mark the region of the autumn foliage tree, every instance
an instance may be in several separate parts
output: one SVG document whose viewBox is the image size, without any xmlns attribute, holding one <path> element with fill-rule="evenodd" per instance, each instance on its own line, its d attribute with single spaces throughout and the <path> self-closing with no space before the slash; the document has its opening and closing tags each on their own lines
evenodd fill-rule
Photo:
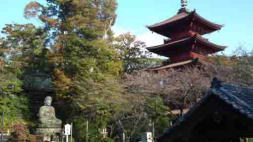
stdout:
<svg viewBox="0 0 253 142">
<path fill-rule="evenodd" d="M 171 109 L 178 109 L 183 110 L 183 109 L 191 106 L 197 102 L 197 101 L 208 88 L 210 83 L 210 79 L 204 75 L 200 69 L 195 68 L 193 69 L 187 69 L 182 71 L 172 70 L 166 71 L 168 72 L 158 73 L 140 72 L 134 75 L 130 75 L 126 77 L 126 81 L 125 82 L 128 87 L 128 90 L 134 93 L 155 96 L 160 96 L 167 105 L 171 107 Z"/>
<path fill-rule="evenodd" d="M 48 59 L 48 63 L 53 65 L 52 72 L 51 72 L 57 97 L 60 102 L 68 103 L 65 109 L 70 109 L 71 114 L 62 114 L 66 120 L 71 118 L 78 122 L 78 119 L 85 119 L 91 122 L 96 130 L 105 127 L 108 121 L 120 104 L 121 87 L 117 82 L 117 78 L 121 70 L 121 63 L 115 50 L 111 49 L 111 40 L 109 40 L 112 34 L 110 29 L 114 22 L 116 17 L 115 12 L 117 5 L 116 1 L 112 0 L 47 0 L 45 5 L 35 1 L 28 4 L 25 9 L 25 18 L 36 18 L 40 20 L 44 23 L 42 31 L 48 35 L 45 41 L 45 48 L 49 49 Z M 77 139 L 81 140 L 85 137 L 77 137 Z M 100 131 L 95 134 L 99 137 Z M 76 129 L 81 131 L 84 129 Z"/>
</svg>

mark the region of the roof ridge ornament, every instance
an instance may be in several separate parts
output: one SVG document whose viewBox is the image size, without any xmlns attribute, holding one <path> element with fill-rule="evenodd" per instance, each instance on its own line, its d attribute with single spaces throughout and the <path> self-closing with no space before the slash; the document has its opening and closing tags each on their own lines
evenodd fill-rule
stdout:
<svg viewBox="0 0 253 142">
<path fill-rule="evenodd" d="M 220 88 L 222 85 L 222 81 L 215 77 L 215 79 L 214 77 L 211 83 L 211 88 Z"/>
</svg>

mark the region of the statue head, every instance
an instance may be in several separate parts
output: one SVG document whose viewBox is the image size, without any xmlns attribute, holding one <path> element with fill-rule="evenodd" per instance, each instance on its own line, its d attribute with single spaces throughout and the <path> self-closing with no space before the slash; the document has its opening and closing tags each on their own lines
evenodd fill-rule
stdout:
<svg viewBox="0 0 253 142">
<path fill-rule="evenodd" d="M 52 97 L 51 96 L 47 96 L 44 101 L 44 105 L 47 106 L 51 106 L 52 102 Z"/>
</svg>

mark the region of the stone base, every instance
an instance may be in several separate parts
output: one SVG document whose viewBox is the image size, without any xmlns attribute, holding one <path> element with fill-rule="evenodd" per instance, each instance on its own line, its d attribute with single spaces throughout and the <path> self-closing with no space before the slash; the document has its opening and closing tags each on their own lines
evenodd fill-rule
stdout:
<svg viewBox="0 0 253 142">
<path fill-rule="evenodd" d="M 60 140 L 60 138 L 62 134 L 62 129 L 60 128 L 37 128 L 36 130 L 36 134 L 39 135 L 43 136 L 43 141 L 46 142 L 59 142 Z"/>
</svg>

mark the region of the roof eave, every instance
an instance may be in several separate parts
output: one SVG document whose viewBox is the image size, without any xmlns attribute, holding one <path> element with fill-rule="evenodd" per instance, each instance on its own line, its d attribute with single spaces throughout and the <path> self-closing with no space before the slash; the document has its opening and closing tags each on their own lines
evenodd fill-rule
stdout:
<svg viewBox="0 0 253 142">
<path fill-rule="evenodd" d="M 183 125 L 188 118 L 194 113 L 205 103 L 206 103 L 209 98 L 213 96 L 217 96 L 220 100 L 231 106 L 232 109 L 237 111 L 244 116 L 252 120 L 253 120 L 253 114 L 246 111 L 240 110 L 243 109 L 239 107 L 235 107 L 236 105 L 235 103 L 231 102 L 228 101 L 230 100 L 224 97 L 223 98 L 223 93 L 227 94 L 231 94 L 228 92 L 229 93 L 224 92 L 224 90 L 223 86 L 227 84 L 223 84 L 223 82 L 214 78 L 211 84 L 212 84 L 212 86 L 203 98 L 189 110 L 186 114 L 181 117 L 180 118 L 176 123 L 161 136 L 158 138 L 158 142 L 164 142 L 164 140 L 168 141 L 168 138 L 172 136 L 176 132 L 178 132 L 180 125 Z M 236 88 L 238 89 L 238 86 L 233 85 L 229 85 Z M 253 88 L 247 88 L 252 90 L 253 90 Z M 252 111 L 252 108 L 250 108 L 248 109 Z"/>
<path fill-rule="evenodd" d="M 189 37 L 179 40 L 171 42 L 172 43 L 162 44 L 157 46 L 147 47 L 146 49 L 150 51 L 151 50 L 155 50 L 161 48 L 166 48 L 166 46 L 176 44 L 180 44 L 182 42 L 186 42 L 191 40 L 195 37 Z"/>
<path fill-rule="evenodd" d="M 209 46 L 217 49 L 217 51 L 222 51 L 226 49 L 227 47 L 228 46 L 224 46 L 218 45 L 214 43 L 207 41 L 204 40 L 204 38 L 198 35 L 196 35 L 196 40 L 206 45 L 207 46 Z"/>
<path fill-rule="evenodd" d="M 209 27 L 214 29 L 215 30 L 221 30 L 222 27 L 224 27 L 224 25 L 217 24 L 206 19 L 201 16 L 195 11 L 193 12 L 195 13 L 193 13 L 195 17 L 201 21 L 202 22 L 206 24 L 208 25 L 206 26 L 210 26 Z"/>
<path fill-rule="evenodd" d="M 177 21 L 180 20 L 184 19 L 188 17 L 193 14 L 194 11 L 190 12 L 183 12 L 179 13 L 176 15 L 168 19 L 158 23 L 151 25 L 145 27 L 150 28 L 148 29 L 153 30 L 157 28 L 162 27 Z M 167 20 L 172 19 L 178 16 L 181 16 L 178 14 L 184 14 L 182 13 L 186 13 L 186 15 L 180 15 L 183 17 L 180 17 L 176 20 L 171 20 L 173 21 L 166 22 Z"/>
</svg>

